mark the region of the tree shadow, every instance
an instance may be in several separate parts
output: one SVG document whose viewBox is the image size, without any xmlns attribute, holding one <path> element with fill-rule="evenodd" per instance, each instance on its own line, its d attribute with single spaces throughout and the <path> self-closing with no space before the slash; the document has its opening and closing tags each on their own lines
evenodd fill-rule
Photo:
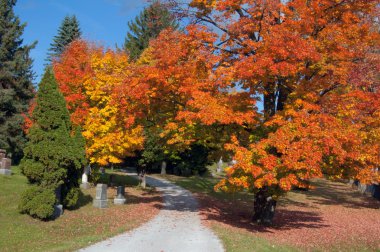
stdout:
<svg viewBox="0 0 380 252">
<path fill-rule="evenodd" d="M 128 193 L 128 191 L 125 192 L 126 203 L 125 204 L 127 205 L 144 204 L 157 203 L 153 205 L 153 206 L 159 209 L 163 208 L 162 207 L 162 197 L 160 193 L 155 190 L 150 190 L 152 191 L 144 191 L 139 195 L 132 194 Z M 116 196 L 117 195 L 117 191 L 115 187 L 109 187 L 107 191 L 107 198 L 109 202 L 113 202 L 113 200 Z"/>
<path fill-rule="evenodd" d="M 262 232 L 271 233 L 277 230 L 282 230 L 280 231 L 305 228 L 312 229 L 328 227 L 329 225 L 324 224 L 324 221 L 321 215 L 317 212 L 309 210 L 289 210 L 280 207 L 276 209 L 276 213 L 273 221 L 273 225 L 269 226 L 260 225 L 251 222 L 252 216 L 252 211 L 248 211 L 253 207 L 246 204 L 240 204 L 236 202 L 231 204 L 227 202 L 218 202 L 208 196 L 198 194 L 197 197 L 200 202 L 200 210 L 202 218 L 207 221 L 216 221 L 230 226 L 244 229 L 251 232 Z"/>
<path fill-rule="evenodd" d="M 87 205 L 91 202 L 93 201 L 93 197 L 91 195 L 87 194 L 85 194 L 81 191 L 79 191 L 79 197 L 77 203 L 77 204 L 73 207 L 68 210 L 76 210 L 82 207 Z"/>
<path fill-rule="evenodd" d="M 312 182 L 315 187 L 315 189 L 308 191 L 302 192 L 298 192 L 305 195 L 307 200 L 314 204 L 321 205 L 338 205 L 349 208 L 358 209 L 365 208 L 376 209 L 380 209 L 380 201 L 372 197 L 362 194 L 351 186 L 347 184 L 340 182 L 335 182 L 329 181 L 325 179 L 318 179 Z"/>
</svg>

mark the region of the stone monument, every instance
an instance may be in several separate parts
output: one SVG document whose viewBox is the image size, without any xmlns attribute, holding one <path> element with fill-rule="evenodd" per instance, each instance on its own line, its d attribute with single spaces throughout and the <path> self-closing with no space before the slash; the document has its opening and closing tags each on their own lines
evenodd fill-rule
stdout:
<svg viewBox="0 0 380 252">
<path fill-rule="evenodd" d="M 62 214 L 63 216 L 63 205 L 61 204 L 57 204 L 59 205 L 54 205 L 54 210 L 53 217 L 54 219 L 59 218 Z"/>
<path fill-rule="evenodd" d="M 222 171 L 223 166 L 223 162 L 222 157 L 221 157 L 217 164 L 217 173 L 221 173 Z"/>
<path fill-rule="evenodd" d="M 80 186 L 83 189 L 88 189 L 90 188 L 90 184 L 88 182 L 88 177 L 90 173 L 90 169 L 91 169 L 90 165 L 89 165 L 85 167 L 84 172 L 82 176 L 82 182 Z"/>
<path fill-rule="evenodd" d="M 117 195 L 114 199 L 114 204 L 117 205 L 121 205 L 125 204 L 126 200 L 125 195 L 125 187 L 123 186 L 118 186 L 117 189 Z"/>
<path fill-rule="evenodd" d="M 97 184 L 96 189 L 96 197 L 93 202 L 93 206 L 99 208 L 106 208 L 108 207 L 107 192 L 107 185 L 105 184 Z"/>
<path fill-rule="evenodd" d="M 6 151 L 2 149 L 0 149 L 0 174 L 5 175 L 10 175 L 12 174 L 11 169 L 11 159 L 6 157 Z"/>
</svg>

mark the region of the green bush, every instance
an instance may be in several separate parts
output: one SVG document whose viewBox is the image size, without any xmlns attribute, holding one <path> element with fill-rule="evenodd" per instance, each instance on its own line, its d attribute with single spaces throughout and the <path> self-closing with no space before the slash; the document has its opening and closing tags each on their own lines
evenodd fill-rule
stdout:
<svg viewBox="0 0 380 252">
<path fill-rule="evenodd" d="M 70 209 L 75 208 L 78 202 L 79 197 L 80 193 L 80 189 L 78 188 L 70 188 L 70 189 L 66 195 L 63 202 L 64 207 Z"/>
<path fill-rule="evenodd" d="M 19 205 L 19 209 L 21 213 L 26 213 L 33 217 L 45 220 L 53 218 L 54 210 L 54 206 L 56 202 L 56 198 L 55 194 L 53 190 L 47 189 L 42 188 L 37 186 L 33 186 L 24 192 L 21 197 L 21 201 Z"/>
</svg>

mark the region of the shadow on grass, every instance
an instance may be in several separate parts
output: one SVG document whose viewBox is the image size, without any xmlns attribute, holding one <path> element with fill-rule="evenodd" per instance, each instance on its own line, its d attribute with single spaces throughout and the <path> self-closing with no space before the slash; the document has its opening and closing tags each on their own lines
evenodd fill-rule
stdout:
<svg viewBox="0 0 380 252">
<path fill-rule="evenodd" d="M 93 197 L 91 195 L 87 194 L 85 194 L 81 191 L 80 190 L 79 195 L 78 201 L 77 204 L 73 207 L 69 209 L 72 210 L 76 210 L 87 205 L 93 201 Z"/>
<path fill-rule="evenodd" d="M 313 184 L 316 188 L 310 191 L 300 192 L 298 193 L 305 195 L 307 200 L 317 205 L 340 205 L 349 208 L 358 209 L 365 208 L 376 209 L 380 208 L 380 201 L 374 198 L 367 196 L 363 195 L 359 192 L 348 185 L 340 182 L 334 182 L 323 179 L 318 179 L 313 182 Z"/>
<path fill-rule="evenodd" d="M 327 227 L 328 225 L 324 224 L 323 219 L 319 213 L 307 210 L 289 210 L 277 207 L 275 216 L 273 221 L 273 225 L 267 226 L 259 225 L 251 222 L 252 212 L 248 209 L 252 209 L 252 206 L 245 203 L 229 202 L 218 202 L 210 197 L 203 195 L 196 195 L 201 204 L 200 211 L 204 219 L 210 221 L 214 221 L 226 224 L 230 226 L 245 229 L 251 232 L 273 232 L 276 230 L 285 230 L 306 228 L 311 229 Z"/>
</svg>

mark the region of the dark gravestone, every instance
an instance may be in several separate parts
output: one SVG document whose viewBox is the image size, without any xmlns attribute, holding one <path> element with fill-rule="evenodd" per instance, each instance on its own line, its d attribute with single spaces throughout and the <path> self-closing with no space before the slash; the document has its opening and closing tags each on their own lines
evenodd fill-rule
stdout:
<svg viewBox="0 0 380 252">
<path fill-rule="evenodd" d="M 53 218 L 55 219 L 61 217 L 59 216 L 63 215 L 63 205 L 61 204 L 57 204 L 59 205 L 55 205 L 54 208 Z"/>
<path fill-rule="evenodd" d="M 111 174 L 109 177 L 109 186 L 111 187 L 115 186 L 115 175 Z"/>
<path fill-rule="evenodd" d="M 117 205 L 122 205 L 126 202 L 125 193 L 125 187 L 123 186 L 118 186 L 117 189 L 117 195 L 114 199 L 114 204 Z"/>
<path fill-rule="evenodd" d="M 106 208 L 108 207 L 107 192 L 107 185 L 103 184 L 98 184 L 96 187 L 96 197 L 93 202 L 93 206 L 99 208 Z"/>
</svg>

